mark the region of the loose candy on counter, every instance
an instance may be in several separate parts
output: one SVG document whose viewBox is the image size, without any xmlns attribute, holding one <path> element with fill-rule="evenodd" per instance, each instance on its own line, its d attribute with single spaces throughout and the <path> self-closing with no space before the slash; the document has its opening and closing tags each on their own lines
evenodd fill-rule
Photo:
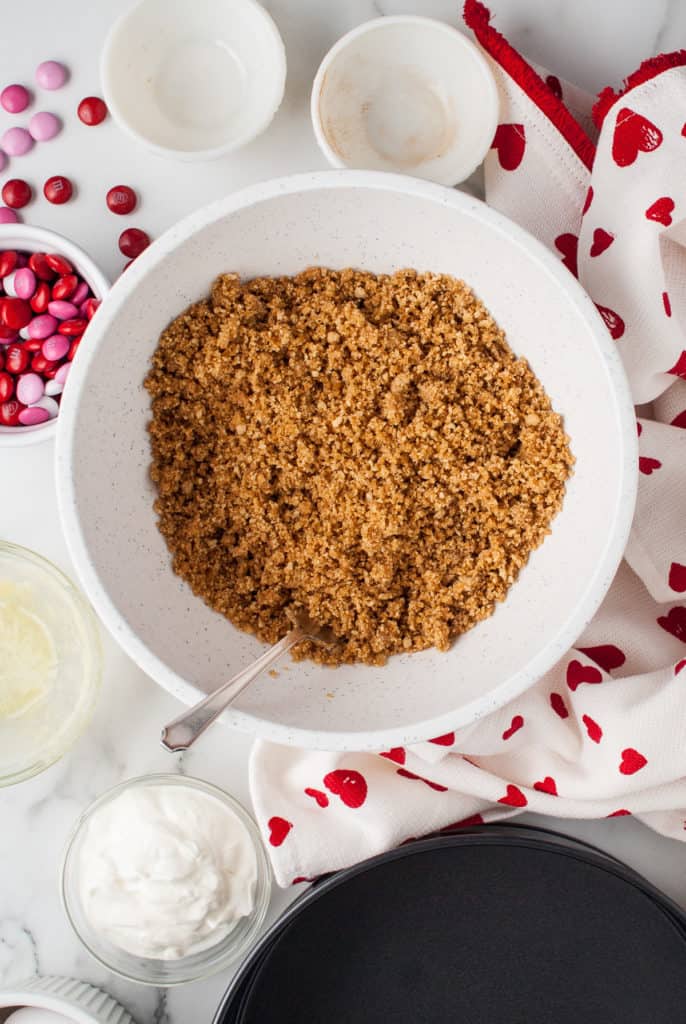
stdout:
<svg viewBox="0 0 686 1024">
<path fill-rule="evenodd" d="M 29 133 L 34 140 L 39 142 L 48 141 L 52 139 L 58 135 L 62 127 L 59 118 L 55 115 L 49 112 L 40 111 L 33 115 L 30 119 L 28 125 L 28 129 Z"/>
<path fill-rule="evenodd" d="M 0 141 L 3 150 L 10 156 L 21 156 L 30 151 L 34 144 L 34 140 L 26 129 L 19 127 L 12 127 L 4 132 Z"/>
<path fill-rule="evenodd" d="M 66 82 L 68 75 L 66 67 L 57 61 L 49 60 L 38 65 L 35 74 L 37 84 L 43 89 L 51 91 L 61 88 Z"/>
<path fill-rule="evenodd" d="M 80 120 L 87 126 L 94 126 L 98 125 L 104 121 L 108 112 L 106 104 L 100 97 L 90 96 L 81 100 L 77 109 L 77 113 Z"/>
<path fill-rule="evenodd" d="M 140 255 L 150 244 L 150 238 L 146 232 L 137 228 L 127 228 L 121 234 L 118 241 L 119 248 L 123 255 L 133 259 Z"/>
<path fill-rule="evenodd" d="M 106 203 L 109 210 L 118 215 L 126 215 L 132 212 L 137 206 L 137 196 L 134 190 L 128 186 L 124 185 L 117 185 L 110 189 L 106 195 Z"/>
<path fill-rule="evenodd" d="M 13 210 L 5 206 L 0 206 L 0 224 L 15 223 L 20 220 L 19 215 Z"/>
<path fill-rule="evenodd" d="M 64 204 L 70 200 L 73 194 L 73 187 L 71 181 L 66 177 L 62 175 L 56 175 L 47 179 L 44 185 L 43 190 L 46 199 L 53 204 L 58 205 Z"/>
<path fill-rule="evenodd" d="M 10 179 L 4 185 L 1 193 L 3 202 L 9 207 L 13 209 L 20 209 L 24 207 L 31 201 L 33 194 L 32 188 L 27 182 L 22 179 Z"/>
<path fill-rule="evenodd" d="M 0 104 L 4 110 L 10 113 L 19 113 L 26 109 L 31 101 L 31 95 L 25 87 L 19 84 L 12 84 L 5 87 L 0 94 Z"/>
</svg>

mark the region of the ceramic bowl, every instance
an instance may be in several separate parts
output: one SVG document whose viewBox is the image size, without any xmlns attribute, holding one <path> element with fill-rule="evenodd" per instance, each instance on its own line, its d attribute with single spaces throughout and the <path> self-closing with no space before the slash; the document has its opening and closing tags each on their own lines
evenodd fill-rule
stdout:
<svg viewBox="0 0 686 1024">
<path fill-rule="evenodd" d="M 106 41 L 101 58 L 101 75 L 104 97 L 113 116 L 123 129 L 162 156 L 188 161 L 214 159 L 249 142 L 268 126 L 281 102 L 285 85 L 286 61 L 284 45 L 273 19 L 256 0 L 141 0 L 115 22 Z"/>
<path fill-rule="evenodd" d="M 62 1016 L 65 1022 L 76 1024 L 136 1024 L 130 1014 L 116 1000 L 100 989 L 78 980 L 65 977 L 49 976 L 36 976 L 9 989 L 0 991 L 0 1024 L 20 1008 L 31 1008 Z"/>
<path fill-rule="evenodd" d="M 381 17 L 360 25 L 341 38 L 325 56 L 314 80 L 311 97 L 311 115 L 315 135 L 322 151 L 333 166 L 399 171 L 450 186 L 466 179 L 482 161 L 492 141 L 497 125 L 499 104 L 496 83 L 486 59 L 474 43 L 450 25 L 422 16 Z"/>
<path fill-rule="evenodd" d="M 27 252 L 48 252 L 57 253 L 65 256 L 81 276 L 89 284 L 94 295 L 99 299 L 103 298 L 109 288 L 109 281 L 87 253 L 72 241 L 51 230 L 18 223 L 0 224 L 0 250 L 12 249 Z M 0 448 L 29 445 L 54 438 L 58 418 L 34 426 L 22 427 L 8 427 L 0 425 Z"/>
<path fill-rule="evenodd" d="M 224 716 L 232 726 L 278 742 L 327 749 L 381 749 L 439 736 L 502 706 L 543 675 L 565 652 L 592 617 L 612 579 L 623 552 L 633 513 L 637 476 L 637 437 L 629 389 L 617 351 L 590 298 L 556 256 L 521 228 L 473 197 L 426 182 L 377 172 L 328 171 L 262 183 L 232 195 L 189 216 L 156 241 L 116 283 L 93 324 L 89 344 L 76 363 L 59 422 L 57 450 L 58 497 L 64 530 L 81 582 L 103 620 L 130 656 L 151 676 L 186 703 L 191 703 L 261 655 L 265 646 L 208 609 L 171 570 L 170 557 L 156 525 L 147 431 L 151 408 L 143 384 L 160 332 L 190 303 L 205 296 L 216 274 L 234 270 L 245 276 L 295 273 L 313 264 L 387 272 L 406 267 L 450 273 L 469 282 L 503 328 L 514 351 L 527 358 L 563 418 L 577 464 L 551 534 L 533 556 L 495 614 L 458 639 L 446 654 L 433 650 L 393 658 L 385 667 L 351 666 L 331 669 L 304 662 L 286 665 L 277 678 L 259 678 Z"/>
</svg>

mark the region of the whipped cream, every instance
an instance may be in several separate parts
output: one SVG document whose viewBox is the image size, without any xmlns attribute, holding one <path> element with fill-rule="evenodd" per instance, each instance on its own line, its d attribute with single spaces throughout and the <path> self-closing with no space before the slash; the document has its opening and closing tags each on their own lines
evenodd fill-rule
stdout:
<svg viewBox="0 0 686 1024">
<path fill-rule="evenodd" d="M 95 811 L 88 822 L 79 851 L 79 886 L 82 908 L 93 929 L 121 949 L 138 956 L 162 960 L 177 959 L 205 950 L 222 941 L 240 919 L 253 912 L 258 870 L 256 852 L 249 832 L 237 815 L 217 798 L 189 786 L 150 783 L 127 788 Z"/>
</svg>

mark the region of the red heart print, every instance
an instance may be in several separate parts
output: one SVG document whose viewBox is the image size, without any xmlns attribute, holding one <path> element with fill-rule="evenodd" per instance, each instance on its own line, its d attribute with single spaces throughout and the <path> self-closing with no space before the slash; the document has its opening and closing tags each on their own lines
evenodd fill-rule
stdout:
<svg viewBox="0 0 686 1024">
<path fill-rule="evenodd" d="M 686 379 L 686 350 L 681 352 L 681 353 L 675 365 L 669 370 L 667 372 L 673 375 Z"/>
<path fill-rule="evenodd" d="M 599 743 L 603 736 L 603 732 L 600 726 L 589 716 L 585 714 L 582 717 L 583 724 L 585 725 L 589 738 L 595 743 Z"/>
<path fill-rule="evenodd" d="M 645 218 L 652 220 L 667 226 L 671 225 L 672 219 L 671 213 L 673 212 L 675 205 L 674 201 L 671 197 L 663 196 L 653 202 L 645 211 Z"/>
<path fill-rule="evenodd" d="M 686 428 L 686 409 L 685 409 L 680 413 L 671 421 L 671 425 L 677 427 L 682 428 Z"/>
<path fill-rule="evenodd" d="M 438 792 L 447 792 L 448 787 L 442 785 L 420 776 L 405 769 L 401 768 L 397 770 L 397 774 L 402 777 L 408 779 L 422 782 L 430 788 Z"/>
<path fill-rule="evenodd" d="M 619 340 L 623 335 L 625 331 L 625 324 L 622 318 L 613 310 L 608 307 L 603 306 L 596 303 L 596 307 L 604 321 L 606 326 L 610 333 L 613 340 Z"/>
<path fill-rule="evenodd" d="M 546 84 L 555 97 L 561 100 L 562 98 L 562 87 L 559 79 L 556 75 L 549 74 L 545 80 Z"/>
<path fill-rule="evenodd" d="M 329 800 L 326 794 L 319 790 L 307 787 L 304 791 L 305 794 L 311 797 L 315 800 L 319 807 L 324 808 L 329 805 Z"/>
<path fill-rule="evenodd" d="M 568 665 L 566 675 L 566 679 L 569 689 L 573 692 L 583 683 L 594 684 L 598 684 L 602 682 L 602 676 L 599 670 L 593 666 L 586 666 L 574 658 Z"/>
<path fill-rule="evenodd" d="M 517 715 L 512 718 L 511 725 L 503 732 L 502 737 L 503 740 L 507 740 L 523 727 L 524 723 L 524 719 L 521 715 Z"/>
<path fill-rule="evenodd" d="M 429 741 L 430 743 L 443 746 L 450 746 L 454 744 L 455 740 L 455 732 L 450 732 L 448 733 L 430 740 Z"/>
<path fill-rule="evenodd" d="M 366 799 L 368 789 L 366 781 L 362 774 L 354 770 L 338 769 L 327 774 L 323 780 L 324 786 L 331 792 L 339 796 L 342 802 L 347 806 L 354 809 L 363 805 Z"/>
<path fill-rule="evenodd" d="M 380 753 L 380 756 L 388 759 L 398 764 L 403 765 L 405 764 L 406 756 L 406 750 L 402 747 L 397 747 Z"/>
<path fill-rule="evenodd" d="M 632 775 L 641 770 L 648 763 L 646 758 L 639 752 L 633 748 L 626 748 L 622 753 L 622 759 L 619 768 L 620 773 L 627 775 Z"/>
<path fill-rule="evenodd" d="M 593 198 L 594 192 L 592 186 L 589 186 L 588 190 L 586 194 L 582 211 L 582 217 L 586 214 L 591 205 Z"/>
<path fill-rule="evenodd" d="M 622 107 L 618 113 L 614 131 L 612 146 L 612 155 L 616 164 L 621 167 L 632 165 L 640 152 L 651 152 L 658 148 L 664 138 L 660 129 L 646 118 L 627 107 Z"/>
<path fill-rule="evenodd" d="M 671 317 L 672 313 L 671 308 L 671 302 L 668 294 L 665 290 L 662 294 L 662 300 L 665 313 L 667 317 Z"/>
<path fill-rule="evenodd" d="M 563 233 L 555 238 L 554 243 L 556 247 L 563 257 L 562 262 L 576 278 L 578 275 L 578 264 L 577 260 L 578 248 L 578 236 L 571 233 Z"/>
<path fill-rule="evenodd" d="M 630 811 L 622 808 L 615 811 L 607 815 L 607 818 L 611 818 L 620 816 L 624 816 L 631 815 Z"/>
<path fill-rule="evenodd" d="M 645 475 L 650 476 L 654 470 L 661 468 L 662 464 L 659 460 L 648 457 L 639 457 L 639 471 Z"/>
<path fill-rule="evenodd" d="M 523 124 L 501 124 L 497 127 L 491 147 L 497 151 L 499 163 L 504 170 L 513 171 L 520 165 L 524 155 L 526 144 L 525 128 Z"/>
<path fill-rule="evenodd" d="M 670 609 L 667 615 L 659 617 L 656 621 L 661 628 L 668 632 L 681 641 L 686 643 L 686 607 L 681 606 L 677 606 Z"/>
<path fill-rule="evenodd" d="M 527 805 L 528 801 L 526 797 L 518 787 L 508 783 L 506 794 L 498 800 L 499 803 L 515 807 L 523 807 Z"/>
<path fill-rule="evenodd" d="M 686 658 L 678 662 L 675 666 L 674 670 L 674 674 L 677 675 L 686 665 Z"/>
<path fill-rule="evenodd" d="M 671 589 L 679 593 L 686 592 L 686 565 L 672 562 L 669 573 L 669 585 Z"/>
<path fill-rule="evenodd" d="M 616 646 L 612 644 L 604 644 L 585 648 L 578 648 L 579 652 L 590 659 L 596 662 L 602 669 L 608 673 L 622 666 L 626 659 L 625 654 Z"/>
<path fill-rule="evenodd" d="M 482 815 L 477 813 L 453 823 L 445 827 L 442 831 L 479 825 L 484 825 L 484 820 Z"/>
<path fill-rule="evenodd" d="M 590 250 L 590 257 L 597 257 L 609 248 L 615 239 L 614 235 L 602 228 L 597 228 L 594 230 L 592 244 Z"/>
<path fill-rule="evenodd" d="M 269 840 L 270 844 L 275 847 L 280 847 L 293 827 L 292 823 L 283 818 L 278 816 L 271 817 L 267 823 L 270 831 Z"/>
<path fill-rule="evenodd" d="M 535 783 L 533 787 L 535 790 L 546 793 L 553 796 L 558 796 L 555 779 L 547 775 L 543 780 Z"/>
<path fill-rule="evenodd" d="M 563 698 L 562 695 L 556 692 L 552 692 L 550 695 L 550 703 L 553 710 L 560 718 L 565 719 L 570 715 Z"/>
</svg>

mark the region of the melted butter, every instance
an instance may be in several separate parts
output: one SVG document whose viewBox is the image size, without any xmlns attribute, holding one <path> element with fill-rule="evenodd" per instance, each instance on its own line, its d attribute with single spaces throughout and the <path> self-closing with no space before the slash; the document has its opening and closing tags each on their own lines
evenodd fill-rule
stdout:
<svg viewBox="0 0 686 1024">
<path fill-rule="evenodd" d="M 0 720 L 17 718 L 35 706 L 49 692 L 54 676 L 56 665 L 56 655 L 52 640 L 46 628 L 29 608 L 29 588 L 20 586 L 7 580 L 0 579 Z"/>
</svg>

